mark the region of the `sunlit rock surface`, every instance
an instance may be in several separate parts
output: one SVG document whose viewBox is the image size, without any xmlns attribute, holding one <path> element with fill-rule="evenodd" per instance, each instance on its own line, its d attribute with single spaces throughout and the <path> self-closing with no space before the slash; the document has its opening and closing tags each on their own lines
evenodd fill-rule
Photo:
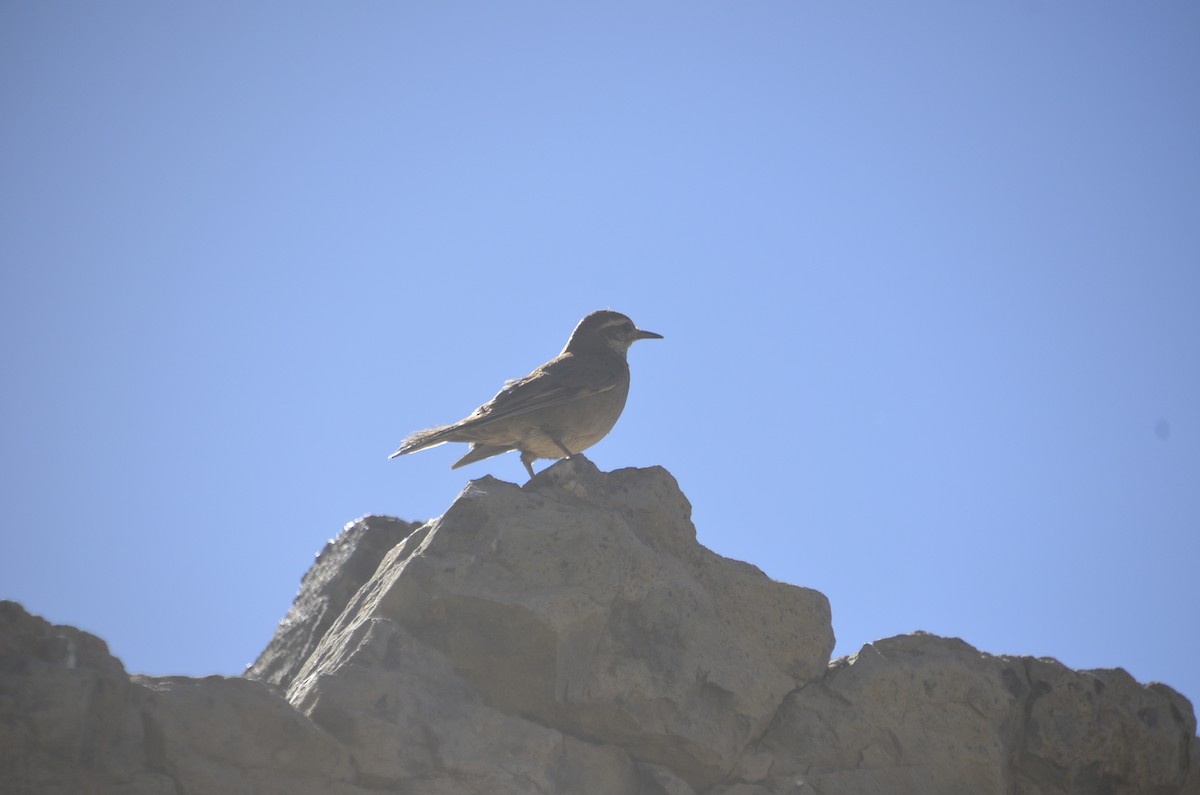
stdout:
<svg viewBox="0 0 1200 795">
<path fill-rule="evenodd" d="M 828 600 L 816 591 L 773 581 L 753 566 L 721 557 L 697 544 L 688 502 L 669 473 L 659 468 L 603 473 L 581 456 L 551 466 L 522 487 L 490 478 L 472 481 L 441 517 L 421 525 L 375 516 L 350 524 L 319 556 L 274 637 L 244 678 L 154 678 L 128 675 L 99 639 L 70 627 L 53 626 L 9 602 L 0 604 L 0 793 L 318 793 L 712 795 L 931 793 L 1200 795 L 1200 750 L 1191 703 L 1163 684 L 1141 685 L 1120 670 L 1074 672 L 1051 660 L 992 656 L 956 640 L 921 634 L 877 640 L 850 658 L 828 661 L 834 642 Z"/>
</svg>

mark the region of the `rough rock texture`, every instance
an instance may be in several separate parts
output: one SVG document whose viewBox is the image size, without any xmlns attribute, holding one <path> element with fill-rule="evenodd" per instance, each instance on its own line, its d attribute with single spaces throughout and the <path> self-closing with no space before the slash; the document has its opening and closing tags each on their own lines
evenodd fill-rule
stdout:
<svg viewBox="0 0 1200 795">
<path fill-rule="evenodd" d="M 349 746 L 371 780 L 390 786 L 463 776 L 489 792 L 528 792 L 528 773 L 512 774 L 524 752 L 475 772 L 489 738 L 463 729 L 490 722 L 507 737 L 561 735 L 619 749 L 635 761 L 666 766 L 694 787 L 708 787 L 724 778 L 745 746 L 760 735 L 795 684 L 821 678 L 833 645 L 828 601 L 817 592 L 771 581 L 756 568 L 719 557 L 697 544 L 688 503 L 669 474 L 660 469 L 602 474 L 583 458 L 552 468 L 523 488 L 489 478 L 473 482 L 446 512 L 391 551 L 292 681 L 288 699 Z M 559 792 L 570 775 L 537 783 Z M 460 708 L 451 721 L 438 714 L 451 702 Z M 411 695 L 422 682 L 429 700 Z M 544 741 L 561 746 L 561 737 L 549 736 Z"/>
<path fill-rule="evenodd" d="M 594 793 L 618 795 L 760 795 L 889 793 L 1106 794 L 1200 795 L 1200 747 L 1191 703 L 1164 685 L 1141 686 L 1122 671 L 1072 672 L 1054 661 L 986 655 L 958 640 L 920 634 L 877 641 L 850 658 L 827 662 L 833 643 L 828 602 L 817 592 L 772 581 L 754 567 L 718 556 L 697 544 L 688 503 L 669 474 L 660 469 L 601 472 L 581 457 L 552 465 L 523 488 L 489 478 L 472 482 L 442 517 L 420 526 L 376 516 L 351 524 L 321 554 L 271 643 L 243 679 L 131 678 L 98 638 L 30 616 L 15 603 L 0 603 L 0 793 L 290 793 L 466 795 L 470 793 Z"/>
<path fill-rule="evenodd" d="M 354 780 L 350 752 L 261 682 L 219 676 L 201 679 L 129 677 L 101 640 L 71 627 L 56 626 L 29 614 L 14 602 L 0 602 L 0 792 L 10 795 L 117 793 L 136 795 L 190 795 L 204 793 L 303 795 L 366 793 L 345 783 Z"/>
<path fill-rule="evenodd" d="M 292 607 L 279 626 L 269 644 L 243 675 L 285 688 L 356 592 L 374 573 L 384 555 L 420 527 L 420 523 L 406 522 L 392 517 L 368 516 L 345 526 L 338 536 L 328 542 L 304 577 Z"/>
<path fill-rule="evenodd" d="M 814 792 L 865 795 L 882 792 L 943 793 L 1011 793 L 1015 795 L 1172 793 L 1197 791 L 1195 721 L 1189 701 L 1163 685 L 1141 686 L 1122 670 L 1071 671 L 1054 660 L 986 655 L 957 639 L 920 634 L 887 638 L 868 645 L 852 657 L 835 660 L 823 681 L 794 691 L 753 753 L 773 760 L 769 773 L 761 781 L 770 792 L 786 792 L 802 781 Z"/>
</svg>

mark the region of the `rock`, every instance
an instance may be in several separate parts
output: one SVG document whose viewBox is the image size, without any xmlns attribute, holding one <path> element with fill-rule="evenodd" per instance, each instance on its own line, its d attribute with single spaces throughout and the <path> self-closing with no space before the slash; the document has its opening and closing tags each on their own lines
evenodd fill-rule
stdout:
<svg viewBox="0 0 1200 795">
<path fill-rule="evenodd" d="M 131 735 L 142 746 L 146 768 L 176 781 L 181 792 L 254 793 L 356 793 L 362 791 L 349 785 L 355 775 L 348 752 L 264 684 L 246 679 L 212 676 L 199 679 L 180 677 L 153 678 L 134 676 L 136 712 L 141 727 Z"/>
<path fill-rule="evenodd" d="M 315 722 L 324 726 L 352 752 L 360 784 L 375 790 L 450 794 L 482 792 L 509 795 L 537 792 L 556 793 L 633 792 L 633 763 L 623 750 L 581 740 L 527 719 L 490 708 L 452 669 L 446 657 L 414 640 L 392 621 L 372 621 L 364 625 L 342 670 L 322 677 L 321 686 L 311 692 L 304 706 Z"/>
<path fill-rule="evenodd" d="M 29 614 L 14 602 L 0 602 L 0 791 L 8 795 L 71 793 L 138 795 L 174 795 L 181 793 L 311 795 L 365 795 L 365 791 L 349 784 L 353 773 L 348 752 L 262 682 L 214 676 L 203 679 L 129 677 L 101 640 L 71 627 L 56 626 Z"/>
<path fill-rule="evenodd" d="M 650 763 L 641 763 L 637 768 L 639 777 L 640 787 L 637 791 L 639 795 L 695 795 L 695 791 L 691 787 L 668 768 Z"/>
<path fill-rule="evenodd" d="M 29 614 L 15 602 L 0 601 L 0 791 L 18 793 L 90 791 L 92 782 L 127 768 L 130 761 L 120 747 L 126 703 L 130 700 L 131 685 L 121 663 L 109 654 L 104 641 L 71 627 L 55 626 Z"/>
<path fill-rule="evenodd" d="M 1018 678 L 1022 672 L 1029 689 L 1020 699 L 1022 716 L 1013 767 L 1016 780 L 1030 793 L 1124 793 L 1165 792 L 1181 787 L 1187 779 L 1189 747 L 1197 729 L 1191 705 L 1176 692 L 1162 685 L 1141 686 L 1122 669 L 1073 672 L 1055 660 L 1026 658 L 1012 661 Z"/>
<path fill-rule="evenodd" d="M 292 682 L 288 699 L 354 750 L 384 779 L 388 765 L 405 771 L 426 766 L 430 746 L 457 742 L 429 723 L 429 740 L 412 737 L 412 705 L 383 707 L 352 695 L 346 682 L 374 681 L 383 692 L 400 693 L 399 684 L 436 670 L 443 708 L 452 690 L 469 723 L 513 717 L 590 743 L 623 749 L 633 760 L 667 767 L 696 790 L 713 785 L 735 766 L 743 748 L 760 734 L 795 684 L 822 677 L 833 642 L 827 599 L 817 592 L 772 581 L 755 568 L 714 554 L 697 544 L 688 503 L 669 474 L 660 469 L 602 473 L 581 456 L 551 467 L 522 488 L 490 478 L 472 482 L 446 513 L 389 553 Z"/>
<path fill-rule="evenodd" d="M 825 795 L 867 795 L 871 793 L 991 793 L 1107 795 L 1196 792 L 1186 786 L 1189 768 L 1194 772 L 1198 759 L 1188 751 L 1196 730 L 1191 704 L 1163 685 L 1141 686 L 1123 671 L 1071 671 L 1053 660 L 985 655 L 960 640 L 919 634 L 885 639 L 866 646 L 855 656 L 834 661 L 825 680 L 795 691 L 756 749 L 774 759 L 768 784 L 773 792 L 819 792 Z"/>
<path fill-rule="evenodd" d="M 99 638 L 31 616 L 15 603 L 0 603 L 0 793 L 88 793 L 132 795 L 362 795 L 391 792 L 419 795 L 777 795 L 938 794 L 1025 795 L 1200 795 L 1200 746 L 1192 704 L 1164 684 L 1140 685 L 1122 671 L 1072 671 L 1052 660 L 988 655 L 959 640 L 917 633 L 868 643 L 854 656 L 828 662 L 833 643 L 828 602 L 814 591 L 772 581 L 752 566 L 720 557 L 697 544 L 687 501 L 669 474 L 658 468 L 601 473 L 582 456 L 552 465 L 522 487 L 488 478 L 472 482 L 441 517 L 422 525 L 371 516 L 350 525 L 320 554 L 275 637 L 242 679 L 129 676 Z"/>
<path fill-rule="evenodd" d="M 384 555 L 419 527 L 421 523 L 412 523 L 389 517 L 369 516 L 347 525 L 337 537 L 328 542 L 304 577 L 292 607 L 279 626 L 269 644 L 243 675 L 249 678 L 261 680 L 286 689 L 298 669 L 308 657 L 353 595 L 374 573 Z"/>
</svg>

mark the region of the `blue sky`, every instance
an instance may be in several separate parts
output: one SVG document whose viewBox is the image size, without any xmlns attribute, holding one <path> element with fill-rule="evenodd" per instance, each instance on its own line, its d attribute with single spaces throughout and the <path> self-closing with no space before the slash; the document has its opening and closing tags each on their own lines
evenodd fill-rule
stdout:
<svg viewBox="0 0 1200 795">
<path fill-rule="evenodd" d="M 1199 699 L 1197 579 L 1200 537 L 1200 7 L 1193 3 L 1026 2 L 1010 3 L 105 3 L 8 2 L 0 6 L 0 350 L 4 368 L 0 596 L 102 636 L 132 672 L 236 675 L 266 644 L 318 549 L 347 522 L 371 512 L 422 520 L 442 513 L 470 477 L 526 478 L 515 454 L 451 472 L 458 445 L 385 460 L 408 431 L 461 418 L 501 385 L 557 353 L 580 316 L 607 306 L 666 337 L 632 348 L 633 387 L 624 418 L 588 455 L 602 468 L 665 465 L 691 500 L 701 543 L 830 596 L 840 655 L 878 638 L 919 629 L 959 637 L 991 653 L 1055 656 L 1074 668 L 1121 667 Z"/>
</svg>

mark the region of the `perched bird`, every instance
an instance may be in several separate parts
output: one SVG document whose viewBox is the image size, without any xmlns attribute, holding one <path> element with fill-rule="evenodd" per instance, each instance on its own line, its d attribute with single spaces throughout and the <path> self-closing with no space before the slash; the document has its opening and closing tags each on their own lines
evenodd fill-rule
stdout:
<svg viewBox="0 0 1200 795">
<path fill-rule="evenodd" d="M 612 429 L 624 408 L 631 378 L 626 356 L 631 343 L 643 339 L 661 339 L 663 335 L 638 329 L 626 315 L 604 309 L 587 315 L 577 325 L 561 353 L 522 378 L 509 381 L 493 398 L 465 418 L 453 424 L 420 431 L 409 436 L 391 458 L 449 442 L 470 442 L 470 450 L 451 467 L 455 468 L 513 450 L 520 450 L 522 462 L 532 478 L 535 459 L 569 457 L 597 443 Z"/>
</svg>

